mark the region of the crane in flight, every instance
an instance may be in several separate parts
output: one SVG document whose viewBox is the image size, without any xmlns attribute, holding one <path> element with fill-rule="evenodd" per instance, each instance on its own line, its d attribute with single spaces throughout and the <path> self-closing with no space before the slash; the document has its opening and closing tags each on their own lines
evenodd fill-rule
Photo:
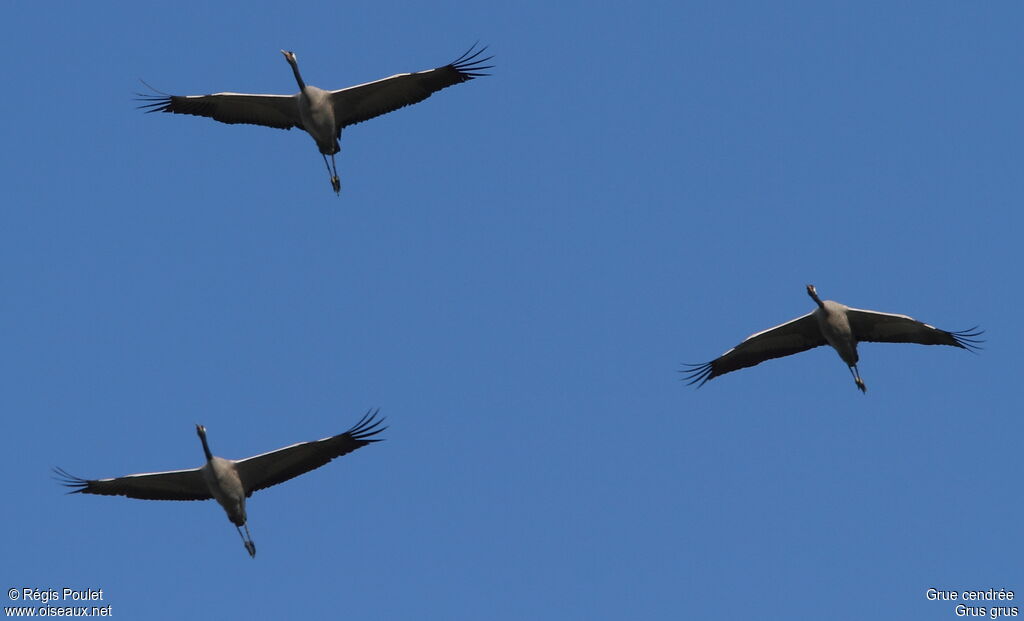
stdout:
<svg viewBox="0 0 1024 621">
<path fill-rule="evenodd" d="M 908 316 L 854 308 L 829 300 L 821 301 L 813 285 L 807 285 L 806 290 L 817 306 L 812 312 L 782 324 L 754 334 L 712 361 L 701 364 L 689 364 L 684 371 L 684 381 L 700 386 L 709 380 L 727 373 L 756 365 L 767 360 L 799 353 L 826 344 L 831 345 L 849 367 L 858 388 L 866 394 L 866 386 L 859 374 L 857 346 L 859 342 L 915 343 L 929 345 L 947 345 L 975 351 L 981 341 L 977 339 L 983 332 L 976 327 L 966 331 L 949 332 L 918 321 Z"/>
<path fill-rule="evenodd" d="M 340 150 L 339 140 L 343 128 L 422 101 L 439 90 L 487 75 L 484 71 L 494 66 L 485 64 L 494 56 L 481 57 L 487 47 L 476 50 L 475 44 L 467 52 L 449 64 L 433 69 L 412 73 L 397 74 L 383 79 L 337 90 L 325 90 L 306 84 L 299 71 L 296 55 L 292 51 L 281 50 L 293 73 L 300 91 L 292 95 L 236 93 L 226 92 L 204 95 L 169 95 L 153 89 L 156 95 L 137 95 L 142 108 L 149 112 L 164 112 L 208 117 L 227 124 L 250 124 L 283 129 L 299 128 L 309 133 L 316 143 L 329 173 L 333 190 L 338 194 L 341 188 L 334 157 Z"/>
<path fill-rule="evenodd" d="M 320 467 L 334 459 L 379 440 L 375 435 L 386 429 L 376 417 L 377 411 L 372 409 L 354 426 L 344 433 L 316 441 L 299 443 L 244 459 L 234 460 L 213 456 L 208 446 L 205 426 L 195 425 L 206 457 L 206 465 L 192 469 L 128 475 L 116 478 L 89 480 L 74 476 L 59 468 L 54 468 L 62 483 L 76 493 L 125 496 L 131 498 L 154 500 L 199 500 L 216 499 L 238 531 L 249 556 L 255 557 L 255 545 L 248 531 L 245 501 L 254 492 L 283 482 Z"/>
</svg>

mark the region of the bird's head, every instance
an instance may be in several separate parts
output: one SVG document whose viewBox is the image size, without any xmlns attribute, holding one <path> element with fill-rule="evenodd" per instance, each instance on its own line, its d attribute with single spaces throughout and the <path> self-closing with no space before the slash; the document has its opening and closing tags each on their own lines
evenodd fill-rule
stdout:
<svg viewBox="0 0 1024 621">
<path fill-rule="evenodd" d="M 296 55 L 291 51 L 281 50 L 281 52 L 289 63 L 295 63 L 297 60 Z"/>
<path fill-rule="evenodd" d="M 196 426 L 196 430 L 197 434 L 200 438 L 205 438 L 206 434 L 206 430 L 205 426 L 197 424 Z"/>
<path fill-rule="evenodd" d="M 808 284 L 806 287 L 807 293 L 818 306 L 824 308 L 824 304 L 818 296 L 816 289 L 814 285 Z"/>
</svg>

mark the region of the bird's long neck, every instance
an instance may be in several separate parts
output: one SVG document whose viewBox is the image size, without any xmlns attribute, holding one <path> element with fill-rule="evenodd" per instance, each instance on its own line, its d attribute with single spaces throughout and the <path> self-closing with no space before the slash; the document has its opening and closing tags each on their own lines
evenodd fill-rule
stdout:
<svg viewBox="0 0 1024 621">
<path fill-rule="evenodd" d="M 213 457 L 208 445 L 206 437 L 205 432 L 199 434 L 207 461 L 212 461 Z"/>
<path fill-rule="evenodd" d="M 822 301 L 818 296 L 814 288 L 809 287 L 807 290 L 808 294 L 815 302 L 820 308 L 824 308 L 824 305 Z"/>
<path fill-rule="evenodd" d="M 293 60 L 289 59 L 289 63 L 293 72 L 295 78 L 299 87 L 300 91 L 304 91 L 306 87 L 301 75 L 297 66 L 297 62 Z"/>
</svg>

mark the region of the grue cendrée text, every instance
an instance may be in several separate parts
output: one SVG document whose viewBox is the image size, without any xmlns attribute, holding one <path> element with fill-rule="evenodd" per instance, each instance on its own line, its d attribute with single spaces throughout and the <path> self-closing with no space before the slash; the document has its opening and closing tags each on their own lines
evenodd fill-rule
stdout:
<svg viewBox="0 0 1024 621">
<path fill-rule="evenodd" d="M 160 95 L 139 95 L 139 100 L 145 102 L 141 107 L 149 112 L 166 112 L 209 117 L 226 124 L 251 124 L 283 129 L 299 128 L 309 133 L 316 143 L 327 167 L 333 190 L 340 193 L 340 180 L 336 171 L 335 156 L 340 150 L 339 139 L 343 128 L 422 101 L 439 90 L 487 75 L 484 71 L 494 66 L 484 64 L 494 56 L 479 58 L 487 47 L 474 51 L 475 45 L 452 63 L 434 69 L 412 73 L 397 74 L 387 78 L 342 89 L 329 91 L 306 84 L 300 74 L 295 53 L 281 50 L 292 70 L 300 91 L 295 95 L 253 94 L 225 92 L 206 95 L 169 95 L 156 91 Z M 332 162 L 326 162 L 329 154 Z"/>
<path fill-rule="evenodd" d="M 859 374 L 857 344 L 862 341 L 875 342 L 911 343 L 930 345 L 947 345 L 975 351 L 981 341 L 976 338 L 984 332 L 976 327 L 966 331 L 950 332 L 939 329 L 904 315 L 852 308 L 831 300 L 821 301 L 813 285 L 807 285 L 807 293 L 818 305 L 812 312 L 775 327 L 754 334 L 716 359 L 706 363 L 686 365 L 684 381 L 700 386 L 709 380 L 729 372 L 756 365 L 766 360 L 791 355 L 823 345 L 830 344 L 849 367 L 858 388 L 866 394 L 866 386 Z"/>
<path fill-rule="evenodd" d="M 196 427 L 207 461 L 205 465 L 193 469 L 129 475 L 110 479 L 89 480 L 76 477 L 59 468 L 55 469 L 63 484 L 73 489 L 70 493 L 81 493 L 125 496 L 131 498 L 154 500 L 205 500 L 213 498 L 224 508 L 230 521 L 235 525 L 250 556 L 255 557 L 255 546 L 248 531 L 245 505 L 246 499 L 254 492 L 283 482 L 310 471 L 366 445 L 381 440 L 373 437 L 385 429 L 376 418 L 377 410 L 368 411 L 357 424 L 344 433 L 316 441 L 300 443 L 244 459 L 234 460 L 213 456 L 207 444 L 206 429 L 201 424 Z"/>
</svg>

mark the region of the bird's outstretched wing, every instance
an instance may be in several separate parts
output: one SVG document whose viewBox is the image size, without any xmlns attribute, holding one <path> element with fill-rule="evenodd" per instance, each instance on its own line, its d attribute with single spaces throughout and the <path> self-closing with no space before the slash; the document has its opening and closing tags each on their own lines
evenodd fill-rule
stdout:
<svg viewBox="0 0 1024 621">
<path fill-rule="evenodd" d="M 199 468 L 187 470 L 134 474 L 116 478 L 89 480 L 74 476 L 59 467 L 54 469 L 62 484 L 72 489 L 70 493 L 83 493 L 105 495 L 117 495 L 146 500 L 204 500 L 212 498 Z"/>
<path fill-rule="evenodd" d="M 475 45 L 453 62 L 439 68 L 413 73 L 398 74 L 387 78 L 334 91 L 329 94 L 334 107 L 336 121 L 340 128 L 355 124 L 424 100 L 434 93 L 450 86 L 488 75 L 485 71 L 494 65 L 485 65 L 493 56 L 478 58 L 487 48 L 474 51 Z"/>
<path fill-rule="evenodd" d="M 854 336 L 858 341 L 904 343 L 913 343 L 929 345 L 948 345 L 975 351 L 983 341 L 977 338 L 984 332 L 976 327 L 964 331 L 952 332 L 939 329 L 904 315 L 852 308 L 847 308 L 847 314 Z"/>
<path fill-rule="evenodd" d="M 791 355 L 826 344 L 812 312 L 785 323 L 752 335 L 714 360 L 701 364 L 688 364 L 682 379 L 690 384 L 698 383 L 698 387 L 709 380 L 729 372 L 756 365 L 766 360 Z"/>
<path fill-rule="evenodd" d="M 255 491 L 278 484 L 322 466 L 334 459 L 374 442 L 381 441 L 375 435 L 387 428 L 380 426 L 384 419 L 376 419 L 377 410 L 371 410 L 353 427 L 344 433 L 316 441 L 300 443 L 234 462 L 248 497 Z"/>
<path fill-rule="evenodd" d="M 149 112 L 164 112 L 208 117 L 227 124 L 250 124 L 283 129 L 302 128 L 297 95 L 251 94 L 225 92 L 206 95 L 191 95 L 181 96 L 164 94 L 153 89 L 156 94 L 137 94 L 137 100 L 144 103 L 138 107 Z"/>
</svg>

